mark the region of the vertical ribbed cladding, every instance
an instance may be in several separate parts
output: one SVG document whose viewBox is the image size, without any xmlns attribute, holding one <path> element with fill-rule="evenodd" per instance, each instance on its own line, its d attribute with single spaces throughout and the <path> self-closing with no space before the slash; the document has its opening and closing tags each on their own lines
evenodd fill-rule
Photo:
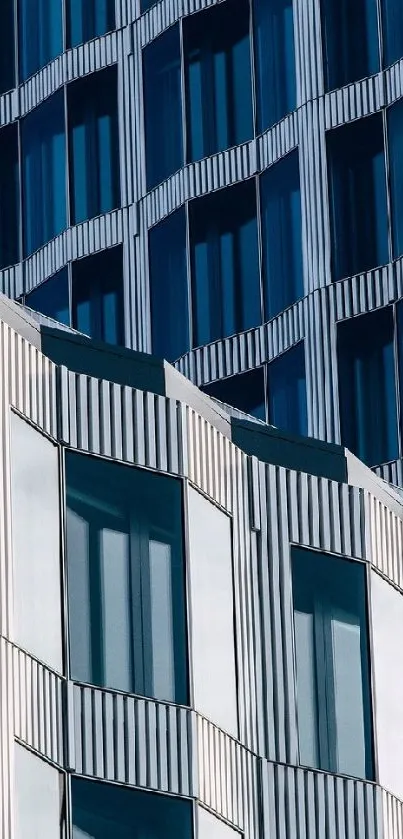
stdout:
<svg viewBox="0 0 403 839">
<path fill-rule="evenodd" d="M 400 294 L 401 276 L 401 268 L 400 261 L 396 263 L 391 263 L 383 267 L 338 282 L 333 285 L 336 306 L 335 319 L 339 320 L 365 313 L 389 304 Z"/>
<path fill-rule="evenodd" d="M 303 839 L 372 839 L 383 839 L 384 835 L 382 823 L 382 800 L 381 791 L 372 784 L 304 769 L 262 762 L 263 818 L 264 822 L 263 835 L 275 839 L 284 839 L 297 836 Z M 393 833 L 390 839 L 396 839 Z"/>
<path fill-rule="evenodd" d="M 17 90 L 13 90 L 0 96 L 0 127 L 9 123 L 13 120 L 18 118 L 19 114 L 19 102 Z"/>
<path fill-rule="evenodd" d="M 293 149 L 298 146 L 299 138 L 299 126 L 297 113 L 295 111 L 288 115 L 272 128 L 269 129 L 257 138 L 257 147 L 259 170 L 262 171 L 280 159 L 287 154 Z"/>
<path fill-rule="evenodd" d="M 374 469 L 375 472 L 386 481 L 395 485 L 399 487 L 403 487 L 403 461 L 401 459 L 385 464 L 379 466 Z"/>
<path fill-rule="evenodd" d="M 325 130 L 331 129 L 359 118 L 363 118 L 380 110 L 386 103 L 386 98 L 384 82 L 384 74 L 380 74 L 355 82 L 340 89 L 332 91 L 326 94 L 324 103 L 325 113 Z"/>
<path fill-rule="evenodd" d="M 57 674 L 27 653 L 9 644 L 11 652 L 14 705 L 14 736 L 43 756 L 62 767 L 64 763 L 63 744 L 63 679 Z"/>
<path fill-rule="evenodd" d="M 403 803 L 398 799 L 386 791 L 383 790 L 378 793 L 382 800 L 383 816 L 383 833 L 379 834 L 385 839 L 400 839 L 403 835 Z"/>
<path fill-rule="evenodd" d="M 14 754 L 13 745 L 14 741 L 13 722 L 13 708 L 14 696 L 12 652 L 11 646 L 0 636 L 0 759 L 0 839 L 8 839 L 13 836 L 14 812 Z M 0 515 L 4 515 L 4 509 L 2 504 Z"/>
<path fill-rule="evenodd" d="M 13 406 L 22 414 L 53 438 L 57 440 L 56 378 L 56 366 L 38 350 L 30 344 L 18 334 L 9 329 L 10 361 L 10 379 L 9 404 Z"/>
<path fill-rule="evenodd" d="M 387 104 L 390 104 L 403 95 L 403 59 L 399 60 L 390 68 L 384 72 L 385 79 L 386 99 Z"/>
<path fill-rule="evenodd" d="M 303 232 L 304 282 L 305 294 L 329 284 L 331 280 L 330 230 L 325 131 L 324 110 L 324 99 L 307 102 L 298 112 L 300 144 L 299 150 L 301 190 L 302 228 Z"/>
<path fill-rule="evenodd" d="M 368 520 L 367 535 L 367 553 L 374 567 L 396 584 L 399 588 L 403 590 L 403 521 L 369 492 L 366 498 L 366 507 Z"/>
<path fill-rule="evenodd" d="M 320 0 L 314 0 L 308 3 L 304 0 L 293 0 L 294 22 L 295 59 L 296 63 L 297 97 L 297 107 L 322 95 L 324 91 L 321 30 Z"/>
<path fill-rule="evenodd" d="M 22 264 L 18 264 L 0 271 L 0 291 L 13 299 L 22 294 L 23 290 L 22 268 Z"/>
<path fill-rule="evenodd" d="M 335 320 L 335 312 L 333 288 L 318 290 L 310 295 L 305 301 L 306 309 L 306 372 L 308 416 L 308 426 L 310 435 L 328 442 L 339 442 L 340 437 L 336 341 Z"/>
</svg>

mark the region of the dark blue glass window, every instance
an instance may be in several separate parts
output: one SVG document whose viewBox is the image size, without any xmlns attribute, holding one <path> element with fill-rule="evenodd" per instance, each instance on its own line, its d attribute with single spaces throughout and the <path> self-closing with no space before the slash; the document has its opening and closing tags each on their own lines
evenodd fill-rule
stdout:
<svg viewBox="0 0 403 839">
<path fill-rule="evenodd" d="M 373 779 L 373 762 L 368 639 L 368 619 L 366 605 L 365 564 L 299 548 L 292 548 L 292 586 L 293 590 L 297 709 L 300 764 L 330 772 Z"/>
<path fill-rule="evenodd" d="M 338 128 L 328 133 L 328 150 L 332 244 L 333 281 L 369 270 L 388 262 L 389 257 L 388 236 L 388 223 L 383 125 L 381 115 L 376 115 Z"/>
<path fill-rule="evenodd" d="M 325 82 L 328 90 L 334 89 L 369 76 L 379 71 L 380 67 L 380 57 L 377 8 L 377 0 L 322 0 L 322 19 L 323 45 L 325 72 Z"/>
<path fill-rule="evenodd" d="M 403 168 L 402 164 L 403 154 L 403 103 L 401 100 L 388 110 L 389 163 L 390 174 L 391 209 L 392 213 L 392 236 L 393 258 L 397 258 L 403 254 Z"/>
<path fill-rule="evenodd" d="M 399 0 L 382 0 L 383 26 L 383 63 L 385 67 L 391 65 L 399 59 L 403 57 L 403 3 Z"/>
<path fill-rule="evenodd" d="M 268 383 L 269 422 L 279 428 L 301 435 L 307 435 L 308 431 L 307 414 L 307 402 L 305 364 L 304 343 L 300 343 L 280 356 L 269 364 L 267 369 Z"/>
<path fill-rule="evenodd" d="M 254 29 L 257 97 L 257 124 L 259 134 L 296 108 L 296 85 L 294 35 L 292 0 L 254 0 Z"/>
<path fill-rule="evenodd" d="M 59 92 L 23 119 L 21 124 L 22 136 L 23 217 L 24 227 L 24 250 L 26 256 L 32 253 L 61 232 L 66 226 L 66 143 L 63 93 Z"/>
<path fill-rule="evenodd" d="M 253 126 L 249 18 L 249 5 L 247 0 L 232 0 L 232 3 L 224 3 L 185 18 L 183 26 L 184 40 L 187 116 L 187 156 L 189 161 L 196 160 L 246 141 L 253 136 Z"/>
<path fill-rule="evenodd" d="M 72 805 L 73 839 L 133 839 L 193 839 L 193 815 L 192 802 L 175 797 L 142 791 L 73 777 L 71 781 L 72 791 Z"/>
<path fill-rule="evenodd" d="M 117 345 L 124 345 L 123 302 L 123 259 L 122 248 L 119 246 L 96 254 L 73 263 L 72 268 L 72 311 L 73 327 L 95 339 Z"/>
<path fill-rule="evenodd" d="M 109 32 L 115 27 L 115 15 L 114 0 L 68 0 L 67 17 L 67 43 L 68 47 L 73 47 Z"/>
<path fill-rule="evenodd" d="M 227 404 L 256 418 L 264 421 L 266 420 L 265 387 L 264 371 L 261 366 L 260 368 L 217 381 L 203 387 L 203 390 L 209 395 Z"/>
<path fill-rule="evenodd" d="M 151 321 L 152 331 L 152 350 L 155 355 L 173 361 L 189 350 L 189 319 L 188 286 L 186 254 L 186 223 L 185 210 L 181 209 L 170 216 L 151 230 L 149 234 L 150 270 Z"/>
<path fill-rule="evenodd" d="M 72 678 L 99 686 L 112 688 L 182 704 L 188 703 L 187 653 L 182 535 L 182 490 L 180 481 L 162 475 L 83 455 L 66 452 L 68 598 L 70 621 L 70 658 Z"/>
<path fill-rule="evenodd" d="M 193 343 L 197 346 L 258 325 L 261 321 L 261 311 L 257 233 L 255 180 L 241 184 L 215 193 L 190 203 L 190 238 L 192 274 Z"/>
<path fill-rule="evenodd" d="M 1 9 L 0 53 L 0 95 L 11 89 L 15 86 L 15 59 L 14 36 L 14 0 L 2 0 Z"/>
<path fill-rule="evenodd" d="M 63 51 L 63 25 L 62 16 L 63 4 L 61 0 L 18 0 L 19 54 L 20 78 L 25 80 Z"/>
<path fill-rule="evenodd" d="M 144 92 L 145 110 L 147 188 L 152 188 L 178 170 L 183 164 L 181 71 L 179 26 L 175 25 L 143 50 Z"/>
<path fill-rule="evenodd" d="M 69 291 L 68 276 L 68 269 L 64 268 L 32 291 L 26 295 L 25 302 L 28 307 L 66 325 L 70 325 Z"/>
<path fill-rule="evenodd" d="M 0 130 L 0 270 L 19 261 L 19 177 L 18 154 L 18 130 L 16 125 L 11 125 Z"/>
<path fill-rule="evenodd" d="M 120 185 L 119 142 L 117 108 L 117 71 L 115 66 L 79 80 L 68 86 L 69 144 L 71 167 L 70 165 L 71 222 L 76 224 L 85 220 L 110 211 L 120 206 Z"/>
<path fill-rule="evenodd" d="M 271 318 L 303 296 L 302 226 L 298 151 L 295 151 L 268 169 L 260 179 L 261 197 L 265 320 Z"/>
<path fill-rule="evenodd" d="M 338 348 L 341 431 L 342 443 L 368 465 L 373 466 L 396 459 L 398 455 L 397 412 L 393 340 L 393 314 L 391 306 L 382 310 L 351 319 L 338 326 Z"/>
</svg>

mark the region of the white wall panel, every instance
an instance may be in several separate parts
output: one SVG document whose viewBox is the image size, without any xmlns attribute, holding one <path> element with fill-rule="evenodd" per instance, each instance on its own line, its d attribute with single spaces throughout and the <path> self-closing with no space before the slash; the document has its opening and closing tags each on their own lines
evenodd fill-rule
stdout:
<svg viewBox="0 0 403 839">
<path fill-rule="evenodd" d="M 14 756 L 15 778 L 15 839 L 58 839 L 61 835 L 60 821 L 61 811 L 61 777 L 58 771 L 15 742 Z"/>
<path fill-rule="evenodd" d="M 198 828 L 197 839 L 241 839 L 242 834 L 234 830 L 224 822 L 205 809 L 199 806 L 197 809 Z"/>
</svg>

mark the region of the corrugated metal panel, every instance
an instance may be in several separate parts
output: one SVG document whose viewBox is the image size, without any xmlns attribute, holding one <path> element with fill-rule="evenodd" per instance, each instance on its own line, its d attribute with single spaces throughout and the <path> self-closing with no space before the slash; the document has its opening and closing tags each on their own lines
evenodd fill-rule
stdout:
<svg viewBox="0 0 403 839">
<path fill-rule="evenodd" d="M 359 118 L 367 116 L 380 110 L 385 105 L 384 74 L 380 73 L 369 78 L 358 81 L 343 88 L 326 94 L 325 99 L 325 129 L 327 130 Z"/>
<path fill-rule="evenodd" d="M 314 0 L 308 3 L 303 0 L 294 0 L 293 5 L 294 18 L 295 40 L 296 73 L 297 79 L 297 107 L 323 94 L 324 87 L 323 78 L 322 46 L 321 35 L 321 12 L 319 0 Z"/>
<path fill-rule="evenodd" d="M 383 815 L 383 835 L 384 839 L 400 839 L 403 835 L 403 803 L 388 792 L 384 791 L 382 793 Z"/>
<path fill-rule="evenodd" d="M 14 719 L 14 736 L 31 747 L 40 754 L 62 767 L 64 763 L 63 729 L 62 725 L 63 713 L 63 679 L 27 653 L 12 646 L 13 678 Z"/>
<path fill-rule="evenodd" d="M 368 524 L 367 534 L 368 544 L 367 552 L 373 565 L 389 579 L 403 590 L 403 520 L 390 510 L 380 501 L 368 492 L 366 499 Z"/>
<path fill-rule="evenodd" d="M 57 435 L 56 386 L 56 366 L 39 351 L 20 336 L 9 329 L 10 352 L 12 360 L 10 382 L 10 404 L 48 434 L 56 439 Z"/>
</svg>

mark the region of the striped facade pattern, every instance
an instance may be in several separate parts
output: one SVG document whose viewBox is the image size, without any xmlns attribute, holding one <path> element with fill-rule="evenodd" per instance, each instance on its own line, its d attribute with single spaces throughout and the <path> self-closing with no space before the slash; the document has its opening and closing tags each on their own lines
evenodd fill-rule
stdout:
<svg viewBox="0 0 403 839">
<path fill-rule="evenodd" d="M 290 546 L 295 544 L 347 556 L 366 563 L 403 591 L 402 545 L 403 519 L 385 504 L 381 482 L 378 493 L 264 463 L 244 453 L 226 436 L 186 403 L 77 374 L 54 364 L 6 324 L 1 322 L 0 387 L 1 472 L 2 502 L 0 509 L 0 838 L 14 839 L 13 802 L 13 739 L 67 774 L 74 774 L 184 796 L 198 801 L 248 839 L 299 837 L 306 839 L 402 839 L 402 802 L 373 783 L 299 768 L 293 640 Z M 233 738 L 193 709 L 72 682 L 64 673 L 56 673 L 14 642 L 10 467 L 10 416 L 13 409 L 62 448 L 69 448 L 179 476 L 232 516 L 233 530 L 234 591 L 238 678 L 239 740 Z"/>
</svg>

